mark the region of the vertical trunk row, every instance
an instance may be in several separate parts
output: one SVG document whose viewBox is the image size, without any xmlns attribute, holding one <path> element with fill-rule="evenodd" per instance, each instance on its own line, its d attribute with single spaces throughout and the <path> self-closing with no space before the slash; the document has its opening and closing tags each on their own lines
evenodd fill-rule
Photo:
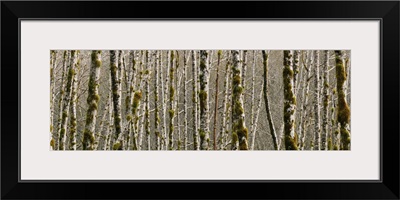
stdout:
<svg viewBox="0 0 400 200">
<path fill-rule="evenodd" d="M 62 113 L 61 124 L 61 128 L 58 135 L 59 135 L 59 150 L 65 150 L 65 145 L 66 137 L 65 137 L 67 126 L 67 119 L 69 115 L 70 103 L 71 95 L 73 80 L 75 73 L 75 68 L 77 60 L 77 52 L 75 51 L 71 51 L 71 59 L 68 72 L 67 79 L 66 90 L 65 88 L 66 93 L 64 99 Z"/>
<path fill-rule="evenodd" d="M 303 150 L 305 146 L 305 137 L 307 132 L 306 128 L 309 121 L 310 120 L 306 120 L 309 118 L 309 112 L 307 111 L 308 105 L 309 93 L 310 85 L 310 81 L 312 77 L 311 75 L 313 62 L 313 51 L 310 51 L 309 55 L 305 57 L 307 61 L 306 65 L 304 62 L 304 68 L 306 69 L 307 73 L 305 76 L 303 83 L 302 99 L 302 103 L 300 112 L 299 135 L 300 140 L 299 143 L 299 147 L 302 151 Z"/>
<path fill-rule="evenodd" d="M 321 149 L 321 141 L 320 122 L 320 105 L 319 101 L 320 97 L 319 96 L 320 92 L 320 88 L 319 83 L 320 85 L 319 65 L 319 51 L 315 49 L 314 54 L 314 90 L 315 88 L 314 97 L 314 142 L 312 148 L 312 149 L 319 150 Z"/>
<path fill-rule="evenodd" d="M 198 82 L 197 73 L 197 69 L 196 62 L 197 64 L 196 57 L 196 51 L 192 50 L 191 53 L 192 66 L 193 80 L 193 88 L 192 92 L 193 96 L 192 97 L 193 107 L 192 111 L 193 115 L 193 140 L 194 150 L 199 150 L 200 146 L 199 145 L 199 141 L 198 128 L 199 130 L 198 123 L 198 112 L 197 114 L 198 109 L 197 86 Z"/>
<path fill-rule="evenodd" d="M 61 78 L 60 93 L 58 102 L 59 112 L 57 128 L 57 133 L 54 135 L 56 135 L 53 139 L 52 145 L 54 145 L 54 149 L 58 150 L 59 148 L 59 140 L 62 127 L 62 119 L 63 111 L 62 113 L 64 103 L 65 93 L 65 85 L 66 81 L 65 76 L 67 72 L 69 69 L 67 66 L 67 61 L 69 58 L 69 53 L 68 51 L 64 51 L 63 58 L 63 66 Z"/>
<path fill-rule="evenodd" d="M 264 94 L 264 98 L 266 110 L 270 132 L 273 141 L 274 149 L 277 150 L 278 150 L 278 145 L 277 136 L 273 121 L 270 108 L 268 94 L 268 55 L 266 51 L 264 50 L 262 51 L 263 59 L 263 63 L 264 77 L 263 88 Z"/>
<path fill-rule="evenodd" d="M 293 81 L 294 75 L 292 61 L 292 51 L 288 50 L 284 50 L 284 62 L 283 60 L 284 67 L 283 72 L 284 94 L 284 130 L 285 150 L 298 150 L 297 143 L 297 137 L 295 133 L 295 123 L 296 103 L 296 99 L 293 90 Z"/>
<path fill-rule="evenodd" d="M 89 81 L 88 88 L 88 95 L 87 99 L 88 107 L 86 118 L 85 128 L 83 136 L 83 150 L 93 150 L 94 146 L 94 133 L 96 124 L 97 112 L 99 97 L 98 91 L 99 83 L 100 72 L 100 68 L 102 64 L 101 57 L 101 51 L 92 51 L 91 56 L 91 65 Z"/>
<path fill-rule="evenodd" d="M 235 50 L 232 50 L 233 62 L 232 73 L 233 77 L 232 86 L 232 131 L 233 142 L 236 138 L 238 141 L 240 150 L 248 150 L 248 131 L 245 125 L 245 121 L 243 105 L 243 88 L 241 84 L 242 83 L 241 79 L 242 71 L 239 64 L 240 60 L 239 55 L 239 51 Z M 235 150 L 235 145 L 233 145 L 233 146 Z"/>
<path fill-rule="evenodd" d="M 323 83 L 323 117 L 322 127 L 321 144 L 321 150 L 331 150 L 330 147 L 332 147 L 332 138 L 329 136 L 328 131 L 328 120 L 329 112 L 328 114 L 329 108 L 329 76 L 328 72 L 329 66 L 329 51 L 325 49 L 324 54 Z"/>
<path fill-rule="evenodd" d="M 349 150 L 350 148 L 350 126 L 349 122 L 350 118 L 350 109 L 348 106 L 346 99 L 345 87 L 347 78 L 347 74 L 346 71 L 343 61 L 343 51 L 337 50 L 335 50 L 336 72 L 337 86 L 338 104 L 337 117 L 337 121 L 340 126 L 340 149 L 345 150 Z"/>
<path fill-rule="evenodd" d="M 77 73 L 78 73 L 80 66 L 80 60 L 79 58 L 75 67 L 75 71 L 72 85 L 71 93 L 70 110 L 71 114 L 70 115 L 70 121 L 69 140 L 68 149 L 71 150 L 76 150 L 76 138 L 77 126 L 76 111 L 78 83 Z M 78 56 L 79 50 L 76 53 L 78 58 Z"/>
<path fill-rule="evenodd" d="M 200 106 L 200 147 L 201 150 L 208 150 L 209 148 L 209 128 L 208 124 L 209 116 L 209 106 L 208 108 L 209 100 L 208 94 L 209 88 L 209 83 L 208 85 L 209 75 L 209 63 L 207 63 L 208 53 L 206 50 L 201 50 L 200 53 L 200 72 L 199 76 L 200 84 L 199 96 Z"/>
</svg>

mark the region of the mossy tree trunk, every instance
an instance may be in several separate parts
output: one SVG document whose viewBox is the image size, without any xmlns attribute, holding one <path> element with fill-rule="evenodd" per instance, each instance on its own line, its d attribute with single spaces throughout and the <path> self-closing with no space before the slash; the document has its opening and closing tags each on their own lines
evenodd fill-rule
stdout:
<svg viewBox="0 0 400 200">
<path fill-rule="evenodd" d="M 200 72 L 199 76 L 200 86 L 199 94 L 200 108 L 200 132 L 199 130 L 200 136 L 200 149 L 203 150 L 208 150 L 209 148 L 209 128 L 208 124 L 209 116 L 209 106 L 208 108 L 209 100 L 208 92 L 209 90 L 209 86 L 208 82 L 209 78 L 209 66 L 207 62 L 208 54 L 209 53 L 205 50 L 200 50 Z"/>
<path fill-rule="evenodd" d="M 198 108 L 198 103 L 197 92 L 198 86 L 197 88 L 198 81 L 196 59 L 196 51 L 192 50 L 191 52 L 192 70 L 193 77 L 192 88 L 192 97 L 193 107 L 192 111 L 193 115 L 193 140 L 194 150 L 198 150 L 200 149 L 199 142 L 199 136 L 198 131 L 199 127 L 198 124 L 198 112 L 197 114 Z"/>
<path fill-rule="evenodd" d="M 350 123 L 349 125 L 350 117 L 350 109 L 347 103 L 346 98 L 345 87 L 347 79 L 347 75 L 343 60 L 343 51 L 339 50 L 335 50 L 336 71 L 337 87 L 338 108 L 337 109 L 337 121 L 340 126 L 340 149 L 343 150 L 349 150 L 350 148 Z"/>
<path fill-rule="evenodd" d="M 168 150 L 173 150 L 173 145 L 174 125 L 175 114 L 174 105 L 174 96 L 175 92 L 174 83 L 174 51 L 169 51 L 170 62 L 169 65 L 169 83 L 170 81 L 169 88 L 169 102 L 170 106 L 169 115 L 169 126 L 168 145 Z"/>
<path fill-rule="evenodd" d="M 80 66 L 80 59 L 78 59 L 77 64 L 75 68 L 75 73 L 73 78 L 73 82 L 71 92 L 70 111 L 71 112 L 70 117 L 70 123 L 69 138 L 68 149 L 71 150 L 76 150 L 76 143 L 77 123 L 77 113 L 76 109 L 77 101 L 78 81 L 78 77 L 77 76 Z M 78 50 L 77 54 L 77 58 L 79 55 Z"/>
<path fill-rule="evenodd" d="M 283 70 L 284 97 L 284 130 L 285 150 L 298 150 L 297 143 L 297 137 L 295 131 L 295 125 L 296 103 L 296 99 L 293 90 L 293 81 L 294 75 L 292 61 L 292 51 L 288 50 L 283 51 L 284 56 L 283 65 L 284 65 Z"/>
<path fill-rule="evenodd" d="M 91 56 L 91 64 L 89 81 L 88 88 L 88 95 L 87 100 L 88 106 L 85 125 L 85 128 L 83 136 L 83 150 L 94 150 L 95 135 L 94 133 L 96 124 L 98 104 L 99 100 L 99 85 L 100 69 L 102 64 L 101 55 L 101 51 L 92 51 Z"/>
<path fill-rule="evenodd" d="M 240 64 L 239 51 L 235 50 L 232 50 L 233 63 L 232 70 L 233 79 L 232 84 L 232 107 L 233 105 L 232 112 L 232 130 L 233 144 L 235 144 L 235 138 L 237 138 L 239 145 L 239 150 L 248 150 L 248 131 L 245 125 L 245 121 L 243 105 L 243 99 L 244 101 L 243 93 L 242 80 L 241 82 L 242 69 L 240 68 Z M 235 148 L 235 145 L 232 146 Z"/>
<path fill-rule="evenodd" d="M 299 63 L 300 55 L 300 51 L 298 50 L 294 50 L 293 53 L 293 90 L 296 97 L 297 97 L 297 92 L 299 88 L 296 88 L 297 84 L 299 70 L 300 66 L 299 67 L 300 61 Z"/>
<path fill-rule="evenodd" d="M 270 132 L 272 138 L 273 144 L 275 150 L 278 150 L 278 145 L 277 136 L 274 124 L 271 113 L 268 95 L 268 53 L 264 50 L 262 51 L 263 59 L 263 65 L 264 77 L 263 87 L 264 95 L 264 99 L 266 110 Z"/>
<path fill-rule="evenodd" d="M 67 65 L 67 61 L 69 58 L 69 51 L 64 51 L 63 58 L 63 66 L 61 78 L 60 93 L 58 102 L 59 112 L 57 128 L 57 132 L 55 135 L 54 140 L 51 142 L 53 146 L 54 144 L 54 149 L 58 150 L 59 148 L 59 140 L 62 127 L 62 125 L 63 111 L 62 113 L 64 103 L 65 93 L 66 87 L 65 89 L 66 79 L 67 77 L 64 76 L 68 74 L 69 67 L 68 69 Z"/>
<path fill-rule="evenodd" d="M 319 65 L 320 65 L 319 58 L 319 51 L 315 49 L 314 54 L 314 90 L 315 88 L 314 97 L 314 140 L 313 144 L 312 149 L 317 150 L 321 150 L 321 137 L 320 118 L 320 95 L 319 97 L 320 91 L 320 84 Z"/>
<path fill-rule="evenodd" d="M 154 51 L 154 55 L 153 56 L 155 57 L 154 66 L 154 80 L 154 101 L 155 105 L 154 118 L 154 127 L 155 131 L 154 132 L 156 140 L 156 144 L 155 149 L 157 150 L 161 150 L 161 140 L 160 127 L 159 122 L 160 124 L 159 108 L 160 104 L 159 99 L 159 81 L 163 81 L 159 79 L 160 73 L 160 51 Z"/>
<path fill-rule="evenodd" d="M 122 150 L 124 145 L 123 143 L 121 131 L 122 122 L 121 121 L 121 101 L 120 74 L 121 70 L 119 68 L 122 66 L 118 66 L 118 54 L 122 54 L 118 51 L 114 50 L 110 50 L 110 68 L 112 87 L 113 104 L 114 122 L 114 129 L 113 140 L 112 145 L 111 145 L 113 150 Z"/>
<path fill-rule="evenodd" d="M 329 76 L 328 72 L 329 68 L 329 51 L 325 49 L 324 54 L 323 75 L 323 113 L 322 125 L 321 146 L 321 150 L 329 150 L 331 149 L 327 148 L 332 146 L 332 138 L 329 136 L 328 131 L 328 127 L 329 107 Z"/>
<path fill-rule="evenodd" d="M 50 100 L 50 127 L 51 143 L 50 145 L 52 150 L 56 149 L 55 148 L 54 142 L 55 140 L 55 136 L 53 135 L 54 119 L 53 120 L 54 112 L 55 86 L 55 82 L 54 78 L 55 74 L 56 61 L 57 51 L 53 50 L 51 50 L 50 53 L 50 93 L 51 91 Z"/>
<path fill-rule="evenodd" d="M 70 61 L 68 73 L 67 78 L 67 83 L 65 89 L 66 92 L 63 103 L 61 123 L 61 128 L 59 131 L 59 150 L 65 150 L 66 135 L 67 125 L 67 120 L 69 115 L 70 105 L 71 95 L 72 89 L 73 79 L 75 75 L 75 69 L 77 61 L 77 51 L 73 50 L 72 52 L 71 50 L 71 61 Z"/>
</svg>

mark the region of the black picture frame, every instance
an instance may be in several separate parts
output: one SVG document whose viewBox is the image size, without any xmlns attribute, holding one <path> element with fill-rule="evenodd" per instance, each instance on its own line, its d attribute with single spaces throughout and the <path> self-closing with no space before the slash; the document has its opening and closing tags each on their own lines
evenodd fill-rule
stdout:
<svg viewBox="0 0 400 200">
<path fill-rule="evenodd" d="M 174 1 L 170 2 L 164 1 L 121 1 L 117 2 L 95 1 L 57 1 L 1 1 L 1 83 L 2 87 L 1 146 L 1 199 L 8 199 L 196 199 L 308 199 L 399 199 L 399 9 L 400 3 L 396 1 L 296 1 L 256 1 L 250 2 L 228 1 Z M 237 20 L 300 19 L 316 20 L 325 19 L 345 20 L 354 19 L 379 19 L 381 23 L 381 47 L 380 51 L 381 63 L 380 104 L 381 148 L 381 181 L 340 181 L 336 182 L 314 181 L 141 181 L 137 182 L 119 181 L 98 182 L 94 181 L 19 182 L 19 141 L 18 135 L 20 131 L 20 81 L 19 54 L 20 50 L 19 35 L 20 19 L 70 19 L 74 20 L 85 19 L 165 19 L 194 20 L 233 19 Z"/>
</svg>

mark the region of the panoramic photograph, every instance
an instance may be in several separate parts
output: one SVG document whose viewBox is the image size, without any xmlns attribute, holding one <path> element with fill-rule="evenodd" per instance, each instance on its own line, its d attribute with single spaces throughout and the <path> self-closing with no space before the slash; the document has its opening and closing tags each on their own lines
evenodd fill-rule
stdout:
<svg viewBox="0 0 400 200">
<path fill-rule="evenodd" d="M 185 50 L 158 50 L 154 49 L 132 50 L 62 50 L 50 50 L 50 122 L 49 149 L 55 151 L 119 151 L 236 151 L 240 150 L 269 151 L 293 150 L 308 151 L 320 151 L 351 150 L 351 50 L 245 50 L 241 49 Z"/>
</svg>

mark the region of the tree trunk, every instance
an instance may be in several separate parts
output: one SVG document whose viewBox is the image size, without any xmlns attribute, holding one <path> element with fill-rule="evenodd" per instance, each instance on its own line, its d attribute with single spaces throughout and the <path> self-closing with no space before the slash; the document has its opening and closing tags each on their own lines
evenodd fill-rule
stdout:
<svg viewBox="0 0 400 200">
<path fill-rule="evenodd" d="M 94 133 L 96 124 L 99 95 L 98 90 L 99 86 L 100 68 L 102 63 L 101 58 L 101 51 L 92 51 L 91 58 L 91 65 L 89 81 L 88 88 L 88 99 L 87 97 L 88 108 L 86 118 L 85 128 L 83 138 L 83 150 L 94 150 L 94 145 L 95 140 Z"/>
<path fill-rule="evenodd" d="M 338 102 L 337 119 L 338 123 L 340 126 L 340 149 L 343 150 L 350 150 L 350 126 L 349 122 L 350 118 L 350 109 L 347 103 L 346 98 L 346 94 L 344 90 L 346 85 L 347 75 L 345 67 L 343 61 L 343 51 L 337 50 L 335 50 L 336 71 L 337 87 Z"/>
<path fill-rule="evenodd" d="M 227 61 L 225 69 L 224 89 L 224 98 L 222 103 L 223 107 L 222 118 L 221 129 L 220 136 L 221 134 L 220 141 L 220 145 L 221 143 L 220 149 L 222 150 L 226 150 L 225 145 L 227 138 L 228 134 L 227 125 L 227 120 L 228 106 L 229 102 L 228 100 L 229 86 L 230 70 L 230 51 L 227 51 L 227 57 L 226 55 Z"/>
<path fill-rule="evenodd" d="M 293 92 L 293 80 L 294 72 L 293 74 L 292 55 L 292 51 L 286 50 L 282 53 L 284 53 L 284 58 L 283 65 L 284 63 L 283 73 L 284 95 L 284 120 L 285 150 L 298 150 L 297 143 L 297 137 L 295 133 L 295 124 L 296 104 L 296 100 L 295 96 Z"/>
<path fill-rule="evenodd" d="M 122 54 L 119 52 L 111 49 L 110 54 L 110 67 L 112 86 L 113 102 L 114 124 L 114 131 L 112 147 L 113 150 L 122 150 L 124 146 L 121 131 L 121 125 L 122 127 L 121 118 L 121 97 L 120 78 L 121 80 L 120 74 L 121 70 L 120 67 L 122 66 L 118 66 L 118 54 Z"/>
<path fill-rule="evenodd" d="M 63 104 L 64 103 L 62 111 L 61 128 L 58 135 L 60 136 L 59 139 L 59 150 L 65 150 L 65 144 L 66 138 L 65 136 L 67 128 L 67 119 L 69 115 L 70 106 L 71 94 L 72 89 L 73 79 L 75 75 L 75 68 L 77 61 L 77 52 L 75 51 L 71 51 L 71 59 L 68 73 L 66 89 L 66 93 Z"/>
<path fill-rule="evenodd" d="M 154 118 L 154 124 L 155 130 L 156 144 L 155 149 L 157 150 L 161 150 L 161 142 L 160 138 L 161 138 L 160 132 L 160 128 L 159 123 L 160 123 L 159 110 L 159 104 L 160 106 L 159 97 L 159 77 L 160 69 L 159 57 L 160 51 L 156 51 L 154 52 L 155 60 L 154 65 L 155 63 L 154 72 L 155 76 L 154 87 L 154 93 L 155 91 L 154 100 L 155 105 Z"/>
<path fill-rule="evenodd" d="M 328 146 L 333 146 L 328 143 L 332 143 L 332 139 L 328 134 L 328 121 L 329 111 L 328 107 L 329 103 L 329 76 L 328 72 L 329 66 L 329 51 L 325 49 L 324 54 L 323 83 L 323 115 L 322 129 L 321 142 L 321 150 L 329 150 Z"/>
<path fill-rule="evenodd" d="M 69 53 L 68 51 L 64 51 L 63 58 L 63 66 L 61 78 L 60 93 L 58 103 L 59 103 L 58 108 L 59 106 L 59 112 L 57 128 L 57 133 L 55 134 L 54 141 L 52 142 L 50 142 L 54 144 L 54 149 L 58 150 L 59 148 L 59 141 L 61 130 L 63 126 L 62 125 L 63 111 L 62 113 L 64 103 L 65 93 L 65 85 L 66 81 L 65 81 L 67 77 L 65 77 L 66 74 L 69 69 L 67 66 L 67 61 L 69 58 Z"/>
<path fill-rule="evenodd" d="M 293 90 L 296 97 L 297 97 L 298 88 L 296 88 L 297 84 L 298 75 L 299 71 L 299 66 L 300 62 L 299 61 L 300 55 L 300 51 L 298 50 L 294 50 L 293 53 L 293 85 L 294 83 L 293 88 Z"/>
<path fill-rule="evenodd" d="M 319 51 L 317 50 L 315 51 L 314 52 L 314 88 L 315 90 L 314 95 L 314 143 L 312 147 L 312 149 L 321 150 L 321 141 L 320 122 L 320 98 L 319 96 L 320 92 L 320 88 L 319 83 L 320 85 L 319 65 L 320 64 L 319 59 Z"/>
<path fill-rule="evenodd" d="M 200 72 L 199 76 L 200 84 L 199 96 L 200 104 L 200 145 L 201 150 L 208 150 L 209 148 L 209 128 L 208 124 L 209 116 L 209 109 L 208 105 L 209 101 L 208 90 L 209 92 L 209 86 L 208 82 L 209 78 L 209 66 L 207 62 L 208 54 L 209 53 L 205 50 L 201 50 L 200 53 Z"/>
<path fill-rule="evenodd" d="M 149 107 L 149 99 L 150 95 L 149 94 L 150 90 L 150 86 L 149 81 L 150 83 L 150 78 L 151 62 L 152 64 L 151 57 L 151 51 L 146 51 L 146 69 L 144 73 L 145 75 L 145 92 L 146 94 L 144 102 L 145 106 L 145 130 L 147 138 L 147 149 L 150 150 L 151 150 L 150 124 Z"/>
<path fill-rule="evenodd" d="M 187 150 L 188 142 L 188 122 L 187 103 L 188 103 L 187 99 L 188 95 L 187 86 L 186 84 L 188 79 L 187 76 L 186 67 L 187 69 L 188 58 L 187 51 L 184 51 L 184 63 L 183 72 L 184 82 L 183 86 L 184 94 L 184 103 L 183 101 L 184 107 L 184 128 L 184 139 L 183 141 L 184 145 L 183 145 L 184 150 Z"/>
<path fill-rule="evenodd" d="M 217 138 L 216 133 L 217 125 L 218 101 L 218 93 L 219 85 L 218 87 L 219 75 L 219 71 L 220 63 L 222 52 L 220 49 L 218 52 L 218 57 L 216 69 L 216 78 L 215 95 L 215 100 L 214 115 L 213 140 L 213 144 L 214 150 L 217 150 L 217 146 L 216 142 Z"/>
<path fill-rule="evenodd" d="M 232 91 L 233 89 L 232 98 L 232 106 L 233 104 L 232 113 L 232 134 L 234 139 L 237 138 L 239 145 L 239 150 L 248 150 L 248 131 L 245 125 L 245 121 L 243 105 L 243 88 L 241 84 L 241 69 L 239 65 L 240 60 L 239 55 L 239 51 L 235 50 L 232 50 L 233 62 L 232 72 L 233 74 Z"/>
<path fill-rule="evenodd" d="M 254 128 L 254 113 L 255 95 L 255 71 L 257 59 L 257 51 L 253 50 L 253 57 L 252 74 L 252 85 L 251 100 L 251 104 L 250 108 L 251 114 L 250 113 L 251 130 L 252 140 L 250 148 L 252 150 L 254 150 L 255 135 Z"/>
<path fill-rule="evenodd" d="M 53 134 L 53 130 L 54 124 L 53 126 L 54 120 L 53 118 L 54 114 L 55 88 L 55 82 L 54 78 L 55 74 L 56 61 L 57 51 L 53 50 L 51 50 L 50 53 L 51 57 L 50 58 L 50 93 L 51 91 L 50 100 L 50 130 L 51 140 L 50 145 L 52 150 L 56 149 L 55 148 L 55 137 Z"/>
<path fill-rule="evenodd" d="M 277 150 L 278 150 L 278 144 L 276 132 L 272 117 L 270 109 L 269 101 L 268 96 L 268 55 L 266 51 L 264 50 L 262 51 L 263 57 L 263 61 L 264 79 L 263 88 L 264 94 L 264 98 L 268 122 L 270 129 L 270 133 L 273 141 L 274 149 Z"/>
<path fill-rule="evenodd" d="M 76 150 L 76 138 L 77 126 L 76 111 L 78 83 L 77 77 L 77 73 L 80 67 L 80 60 L 78 59 L 77 64 L 75 67 L 75 71 L 73 80 L 71 93 L 70 110 L 71 113 L 70 118 L 70 125 L 69 138 L 69 142 L 68 149 L 71 150 Z M 78 52 L 77 53 L 76 52 L 78 58 Z"/>
<path fill-rule="evenodd" d="M 308 72 L 305 76 L 303 83 L 302 102 L 300 113 L 299 134 L 300 141 L 299 142 L 299 149 L 304 150 L 305 145 L 306 127 L 309 117 L 307 110 L 308 105 L 310 81 L 312 77 L 311 75 L 313 62 L 313 54 L 311 50 L 310 53 L 306 58 L 308 64 L 305 64 L 304 67 L 307 71 Z M 306 65 L 307 66 L 309 67 L 307 69 Z"/>
<path fill-rule="evenodd" d="M 169 51 L 170 60 L 169 67 L 169 79 L 170 83 L 169 88 L 169 101 L 170 105 L 169 116 L 169 122 L 168 149 L 171 150 L 173 149 L 173 145 L 174 125 L 174 119 L 175 115 L 174 104 L 174 95 L 175 91 L 174 84 L 174 51 Z"/>
<path fill-rule="evenodd" d="M 258 105 L 257 107 L 257 111 L 256 116 L 254 120 L 251 133 L 252 133 L 252 137 L 251 150 L 254 150 L 255 144 L 255 140 L 257 129 L 258 122 L 260 110 L 261 109 L 262 95 L 263 95 L 265 90 L 261 90 L 260 92 Z M 261 88 L 264 88 L 264 83 L 263 81 Z"/>
<path fill-rule="evenodd" d="M 192 50 L 191 53 L 192 66 L 193 80 L 193 92 L 192 90 L 193 97 L 192 101 L 193 103 L 193 107 L 192 111 L 193 115 L 193 140 L 194 150 L 199 150 L 200 146 L 199 147 L 199 142 L 198 127 L 199 129 L 198 122 L 198 112 L 197 114 L 198 108 L 198 102 L 197 93 L 198 95 L 197 88 L 198 80 L 197 73 L 197 69 L 196 62 L 197 64 L 196 57 L 196 51 Z"/>
</svg>

